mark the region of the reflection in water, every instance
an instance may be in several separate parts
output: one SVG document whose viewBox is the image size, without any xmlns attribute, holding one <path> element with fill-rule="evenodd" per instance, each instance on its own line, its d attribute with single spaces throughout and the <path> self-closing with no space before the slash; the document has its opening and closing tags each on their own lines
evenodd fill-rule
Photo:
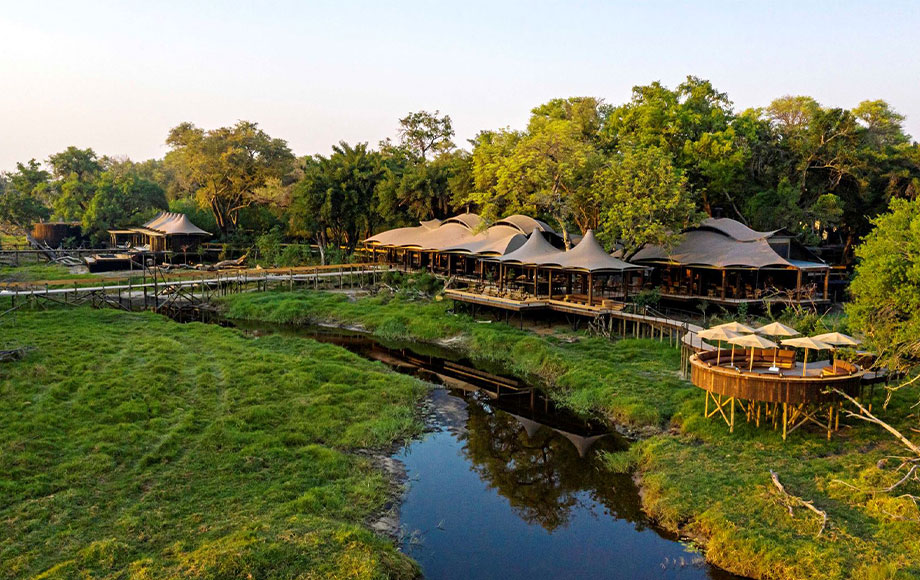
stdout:
<svg viewBox="0 0 920 580">
<path fill-rule="evenodd" d="M 625 448 L 625 443 L 614 435 L 606 434 L 591 435 L 570 431 L 555 430 L 532 419 L 497 410 L 487 404 L 471 404 L 468 408 L 468 430 L 458 438 L 465 443 L 464 450 L 473 468 L 488 485 L 507 499 L 519 517 L 531 524 L 538 524 L 549 531 L 569 523 L 573 507 L 579 505 L 579 492 L 587 490 L 592 501 L 602 504 L 614 516 L 634 522 L 639 520 L 640 512 L 635 502 L 625 502 L 621 499 L 634 493 L 633 481 L 627 476 L 612 476 L 602 472 L 597 464 L 598 451 L 617 451 Z M 631 493 L 621 494 L 622 487 L 628 487 Z"/>
<path fill-rule="evenodd" d="M 628 443 L 615 433 L 609 433 L 559 412 L 540 413 L 545 407 L 539 401 L 531 411 L 523 396 L 491 400 L 479 394 L 440 390 L 432 393 L 436 431 L 411 444 L 396 457 L 406 464 L 411 484 L 400 512 L 405 533 L 403 549 L 420 563 L 427 578 L 499 578 L 503 580 L 546 578 L 735 578 L 706 564 L 700 556 L 649 524 L 640 507 L 638 491 L 629 476 L 611 474 L 599 468 L 600 453 L 624 450 Z"/>
</svg>

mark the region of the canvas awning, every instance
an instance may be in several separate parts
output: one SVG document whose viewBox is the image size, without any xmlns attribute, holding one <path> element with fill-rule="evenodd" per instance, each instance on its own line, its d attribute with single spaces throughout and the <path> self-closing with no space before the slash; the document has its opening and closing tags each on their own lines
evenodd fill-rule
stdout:
<svg viewBox="0 0 920 580">
<path fill-rule="evenodd" d="M 141 229 L 152 230 L 162 235 L 180 235 L 203 236 L 210 236 L 211 234 L 193 224 L 185 214 L 173 212 L 162 212 L 145 224 Z"/>
<path fill-rule="evenodd" d="M 525 243 L 519 248 L 498 259 L 503 263 L 539 266 L 549 264 L 558 264 L 559 258 L 564 252 L 554 247 L 548 242 L 539 231 L 535 231 L 530 234 Z"/>
<path fill-rule="evenodd" d="M 635 254 L 630 261 L 637 263 L 649 263 L 701 267 L 766 269 L 771 268 L 809 270 L 826 270 L 830 267 L 818 259 L 808 260 L 783 258 L 771 244 L 769 240 L 782 230 L 759 232 L 728 218 L 714 219 L 710 218 L 702 222 L 699 227 L 684 232 L 676 246 L 670 249 L 655 245 L 647 246 Z M 809 251 L 797 244 L 799 257 L 813 256 Z"/>
<path fill-rule="evenodd" d="M 638 265 L 629 263 L 614 257 L 607 253 L 597 240 L 592 230 L 588 230 L 578 245 L 566 252 L 560 253 L 555 265 L 563 269 L 590 272 L 617 272 L 643 270 L 648 268 Z"/>
</svg>

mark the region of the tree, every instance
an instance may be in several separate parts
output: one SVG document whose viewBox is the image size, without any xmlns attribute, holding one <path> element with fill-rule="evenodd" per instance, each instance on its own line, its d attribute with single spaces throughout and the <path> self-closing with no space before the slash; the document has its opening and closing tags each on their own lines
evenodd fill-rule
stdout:
<svg viewBox="0 0 920 580">
<path fill-rule="evenodd" d="M 31 159 L 28 163 L 16 163 L 17 171 L 9 174 L 0 174 L 0 222 L 12 228 L 21 233 L 27 232 L 33 223 L 40 220 L 47 219 L 50 215 L 50 211 L 42 201 L 48 193 L 50 174 L 42 169 L 35 159 Z"/>
<path fill-rule="evenodd" d="M 80 149 L 71 145 L 64 151 L 50 156 L 48 161 L 52 169 L 52 174 L 56 180 L 52 185 L 53 190 L 52 201 L 54 212 L 59 218 L 66 220 L 80 220 L 94 194 L 94 182 L 102 170 L 102 166 L 93 149 Z"/>
<path fill-rule="evenodd" d="M 732 126 L 734 116 L 731 103 L 726 94 L 716 90 L 710 82 L 689 75 L 676 89 L 671 90 L 657 82 L 644 86 L 634 87 L 631 102 L 611 109 L 601 130 L 601 142 L 604 149 L 612 154 L 621 153 L 632 147 L 658 147 L 670 156 L 674 165 L 687 179 L 687 188 L 700 208 L 711 215 L 719 208 L 726 206 L 734 211 L 735 217 L 745 221 L 736 198 L 737 190 L 744 180 L 747 152 Z"/>
<path fill-rule="evenodd" d="M 568 227 L 573 222 L 583 231 L 595 226 L 599 213 L 590 187 L 594 171 L 601 160 L 596 144 L 601 115 L 601 103 L 596 99 L 584 97 L 551 101 L 534 109 L 526 132 L 518 133 L 510 131 L 486 132 L 477 137 L 473 154 L 473 172 L 475 188 L 466 200 L 476 202 L 486 219 L 493 219 L 508 213 L 527 213 L 549 216 L 558 226 L 568 245 Z"/>
<path fill-rule="evenodd" d="M 19 233 L 24 233 L 28 231 L 33 223 L 49 217 L 50 211 L 34 196 L 30 193 L 21 191 L 15 184 L 16 180 L 10 176 L 0 173 L 0 223 L 12 228 Z"/>
<path fill-rule="evenodd" d="M 313 237 L 322 251 L 329 245 L 346 246 L 348 252 L 353 251 L 361 237 L 372 232 L 379 218 L 375 214 L 375 190 L 383 175 L 378 153 L 368 150 L 366 142 L 353 146 L 341 141 L 329 157 L 317 155 L 305 161 L 304 177 L 293 187 L 290 215 L 291 230 L 296 233 Z"/>
<path fill-rule="evenodd" d="M 874 228 L 855 252 L 858 259 L 854 277 L 850 287 L 851 301 L 846 308 L 852 327 L 864 333 L 879 356 L 877 364 L 893 371 L 908 372 L 920 362 L 920 199 L 910 200 L 894 199 L 891 203 L 889 212 L 881 215 L 872 221 Z"/>
<path fill-rule="evenodd" d="M 405 163 L 397 165 L 390 164 L 385 171 L 385 176 L 378 188 L 379 207 L 383 218 L 392 218 L 403 212 L 416 220 L 443 219 L 453 214 L 458 200 L 466 195 L 470 190 L 469 153 L 456 150 L 442 154 L 430 161 L 422 162 L 406 159 Z"/>
<path fill-rule="evenodd" d="M 674 244 L 682 230 L 697 223 L 699 219 L 695 204 L 686 187 L 687 180 L 673 165 L 667 153 L 656 147 L 635 147 L 618 156 L 597 177 L 597 188 L 603 199 L 604 211 L 601 224 L 602 238 L 622 243 L 624 256 L 629 259 L 647 244 L 655 244 L 667 247 Z"/>
<path fill-rule="evenodd" d="M 399 144 L 413 154 L 418 161 L 425 161 L 430 153 L 435 156 L 449 151 L 455 147 L 451 139 L 454 135 L 450 118 L 447 114 L 440 118 L 438 110 L 431 113 L 424 111 L 413 112 L 399 120 L 400 126 L 398 130 Z"/>
<path fill-rule="evenodd" d="M 83 231 L 97 242 L 104 240 L 108 229 L 134 225 L 146 218 L 152 217 L 157 211 L 168 209 L 165 193 L 159 185 L 145 179 L 127 174 L 120 174 L 112 172 L 103 172 L 94 184 L 95 192 L 82 218 Z"/>
<path fill-rule="evenodd" d="M 259 128 L 256 123 L 241 121 L 234 126 L 205 131 L 188 122 L 171 129 L 166 143 L 173 149 L 166 156 L 166 164 L 174 169 L 183 191 L 195 195 L 200 205 L 211 209 L 220 232 L 225 235 L 237 228 L 240 211 L 260 202 L 258 191 L 266 186 L 271 179 L 284 179 L 292 169 L 294 157 L 284 140 L 272 138 Z"/>
</svg>

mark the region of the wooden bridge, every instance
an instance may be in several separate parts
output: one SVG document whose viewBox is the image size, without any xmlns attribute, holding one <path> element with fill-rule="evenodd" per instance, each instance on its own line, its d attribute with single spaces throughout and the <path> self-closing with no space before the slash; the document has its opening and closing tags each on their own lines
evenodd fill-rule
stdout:
<svg viewBox="0 0 920 580">
<path fill-rule="evenodd" d="M 385 265 L 363 263 L 281 269 L 255 269 L 211 272 L 190 270 L 171 273 L 156 268 L 146 270 L 144 280 L 139 283 L 133 279 L 107 284 L 103 281 L 84 286 L 79 285 L 51 287 L 48 283 L 42 288 L 19 283 L 0 289 L 0 299 L 9 300 L 9 307 L 0 316 L 27 304 L 36 305 L 51 303 L 70 305 L 91 304 L 95 306 L 110 306 L 126 310 L 141 309 L 158 311 L 180 307 L 201 311 L 212 297 L 253 290 L 309 288 L 320 289 L 364 287 L 369 284 L 376 284 L 378 277 L 390 269 Z"/>
</svg>

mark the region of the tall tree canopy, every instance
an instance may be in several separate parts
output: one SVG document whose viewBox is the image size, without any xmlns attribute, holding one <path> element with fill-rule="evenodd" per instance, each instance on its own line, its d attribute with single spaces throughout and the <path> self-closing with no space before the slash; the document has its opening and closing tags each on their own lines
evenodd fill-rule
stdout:
<svg viewBox="0 0 920 580">
<path fill-rule="evenodd" d="M 101 174 L 93 184 L 95 190 L 92 198 L 82 218 L 83 235 L 89 235 L 97 242 L 105 241 L 107 237 L 106 230 L 134 225 L 151 217 L 158 211 L 168 209 L 165 193 L 159 185 L 136 175 L 106 171 Z"/>
<path fill-rule="evenodd" d="M 296 233 L 313 237 L 321 249 L 329 245 L 345 246 L 352 251 L 361 237 L 370 234 L 379 219 L 375 210 L 376 201 L 375 192 L 382 177 L 382 170 L 378 153 L 369 150 L 366 143 L 360 143 L 354 146 L 342 142 L 333 147 L 333 153 L 328 157 L 317 155 L 305 160 L 303 178 L 294 186 L 290 211 L 291 229 Z"/>
<path fill-rule="evenodd" d="M 58 218 L 66 220 L 80 220 L 94 194 L 94 182 L 102 170 L 102 165 L 92 148 L 82 149 L 71 146 L 64 151 L 49 157 L 48 161 L 55 179 L 52 185 L 53 190 L 52 201 L 54 212 Z"/>
<path fill-rule="evenodd" d="M 687 180 L 672 164 L 670 157 L 660 147 L 633 147 L 611 160 L 610 165 L 600 172 L 597 181 L 598 194 L 602 197 L 604 211 L 601 224 L 602 238 L 622 243 L 624 256 L 629 259 L 647 244 L 655 244 L 667 247 L 673 244 L 683 229 L 697 223 L 700 217 L 686 187 Z"/>
<path fill-rule="evenodd" d="M 487 219 L 495 219 L 509 213 L 528 213 L 548 217 L 558 226 L 568 244 L 567 230 L 573 222 L 582 230 L 597 226 L 599 214 L 591 187 L 594 172 L 601 162 L 597 148 L 597 132 L 601 123 L 601 102 L 592 98 L 556 99 L 533 110 L 526 132 L 501 131 L 481 133 L 474 143 L 473 162 L 474 190 L 459 201 L 475 203 Z"/>
<path fill-rule="evenodd" d="M 400 126 L 398 130 L 399 144 L 419 160 L 425 161 L 429 155 L 435 156 L 452 150 L 454 146 L 452 140 L 454 133 L 449 115 L 439 116 L 440 112 L 436 110 L 432 113 L 423 110 L 410 113 L 399 121 Z"/>
<path fill-rule="evenodd" d="M 201 205 L 210 208 L 222 233 L 227 234 L 237 228 L 240 211 L 262 201 L 257 194 L 272 179 L 282 179 L 292 171 L 294 157 L 284 140 L 271 137 L 259 128 L 256 123 L 241 121 L 234 126 L 205 131 L 189 123 L 184 123 L 170 130 L 167 143 L 173 149 L 166 155 L 166 162 L 174 170 L 182 191 L 195 195 Z"/>
<path fill-rule="evenodd" d="M 893 370 L 906 371 L 920 363 L 920 199 L 910 200 L 896 199 L 891 202 L 891 211 L 873 220 L 874 228 L 855 252 L 859 259 L 850 288 L 852 300 L 846 307 L 852 325 L 863 332 L 870 339 L 875 350 L 880 355 L 879 363 Z"/>
</svg>

